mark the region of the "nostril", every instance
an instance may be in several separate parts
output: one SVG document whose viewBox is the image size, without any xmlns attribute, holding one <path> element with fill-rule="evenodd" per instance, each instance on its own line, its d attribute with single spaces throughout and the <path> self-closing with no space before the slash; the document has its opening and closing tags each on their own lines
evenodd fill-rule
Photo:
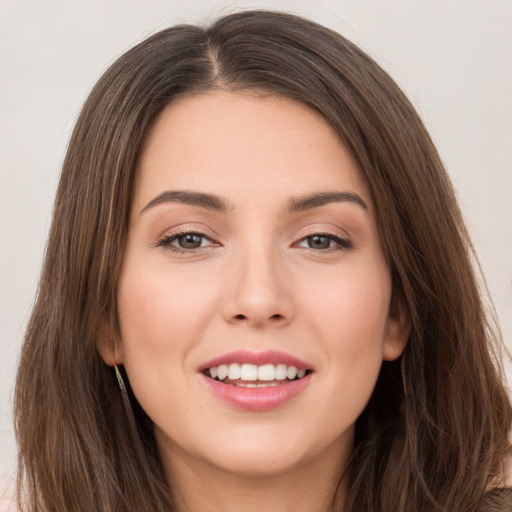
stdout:
<svg viewBox="0 0 512 512">
<path fill-rule="evenodd" d="M 270 320 L 281 320 L 284 318 L 282 314 L 275 314 L 271 316 L 270 315 Z M 237 320 L 246 320 L 249 318 L 245 315 L 241 314 L 237 314 L 234 318 Z"/>
</svg>

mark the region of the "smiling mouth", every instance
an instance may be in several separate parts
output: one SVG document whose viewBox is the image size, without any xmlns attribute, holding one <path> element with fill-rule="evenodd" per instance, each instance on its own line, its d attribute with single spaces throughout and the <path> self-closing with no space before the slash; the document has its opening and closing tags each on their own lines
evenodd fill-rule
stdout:
<svg viewBox="0 0 512 512">
<path fill-rule="evenodd" d="M 257 365 L 245 363 L 243 364 L 233 363 L 231 364 L 222 364 L 218 366 L 207 368 L 201 372 L 206 376 L 221 383 L 239 387 L 250 388 L 263 388 L 274 387 L 302 379 L 313 370 L 306 369 L 284 364 L 271 364 Z"/>
</svg>

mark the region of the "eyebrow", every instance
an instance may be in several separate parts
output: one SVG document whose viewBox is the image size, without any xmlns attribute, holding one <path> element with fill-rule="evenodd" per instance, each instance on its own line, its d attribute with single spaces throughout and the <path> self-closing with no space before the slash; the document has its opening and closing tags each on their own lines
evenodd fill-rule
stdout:
<svg viewBox="0 0 512 512">
<path fill-rule="evenodd" d="M 288 203 L 287 207 L 287 211 L 293 213 L 301 212 L 320 207 L 327 204 L 335 202 L 348 202 L 361 206 L 364 210 L 368 210 L 368 205 L 358 194 L 351 192 L 328 192 L 313 193 L 303 196 L 291 198 Z"/>
<path fill-rule="evenodd" d="M 191 191 L 165 191 L 153 199 L 141 210 L 141 214 L 155 206 L 169 202 L 176 202 L 193 206 L 197 206 L 222 213 L 226 213 L 233 210 L 235 207 L 223 198 L 213 194 Z M 304 196 L 292 197 L 288 202 L 285 210 L 290 213 L 297 213 L 320 207 L 327 204 L 337 202 L 348 202 L 361 206 L 364 210 L 368 210 L 368 205 L 359 195 L 351 192 L 335 192 L 330 191 L 309 194 Z"/>
<path fill-rule="evenodd" d="M 231 205 L 224 199 L 216 195 L 206 193 L 189 191 L 165 191 L 153 199 L 141 210 L 141 214 L 151 208 L 164 203 L 171 202 L 176 202 L 189 205 L 196 206 L 215 211 L 225 213 L 233 209 Z"/>
</svg>

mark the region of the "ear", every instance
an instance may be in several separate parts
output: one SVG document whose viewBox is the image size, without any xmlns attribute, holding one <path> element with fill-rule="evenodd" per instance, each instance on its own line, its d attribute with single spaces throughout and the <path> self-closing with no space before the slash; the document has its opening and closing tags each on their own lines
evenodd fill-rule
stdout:
<svg viewBox="0 0 512 512">
<path fill-rule="evenodd" d="M 388 318 L 386 324 L 385 335 L 383 345 L 383 360 L 391 361 L 397 359 L 403 352 L 406 346 L 410 334 L 411 326 L 410 314 L 400 293 L 394 291 L 390 303 Z"/>
<path fill-rule="evenodd" d="M 122 344 L 119 336 L 115 334 L 115 329 L 107 315 L 104 315 L 101 320 L 96 335 L 96 347 L 101 357 L 107 365 L 111 366 L 123 364 L 124 360 L 124 354 L 122 348 Z"/>
</svg>

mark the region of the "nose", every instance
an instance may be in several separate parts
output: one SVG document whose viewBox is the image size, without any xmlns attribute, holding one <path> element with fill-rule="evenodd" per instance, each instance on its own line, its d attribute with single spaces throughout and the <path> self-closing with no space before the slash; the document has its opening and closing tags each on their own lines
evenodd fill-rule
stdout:
<svg viewBox="0 0 512 512">
<path fill-rule="evenodd" d="M 249 250 L 239 254 L 234 263 L 230 268 L 226 284 L 227 293 L 225 299 L 223 311 L 225 320 L 232 324 L 244 324 L 254 328 L 281 327 L 290 323 L 294 315 L 294 305 L 292 299 L 292 284 L 283 259 L 275 250 L 261 248 L 257 250 Z"/>
</svg>

